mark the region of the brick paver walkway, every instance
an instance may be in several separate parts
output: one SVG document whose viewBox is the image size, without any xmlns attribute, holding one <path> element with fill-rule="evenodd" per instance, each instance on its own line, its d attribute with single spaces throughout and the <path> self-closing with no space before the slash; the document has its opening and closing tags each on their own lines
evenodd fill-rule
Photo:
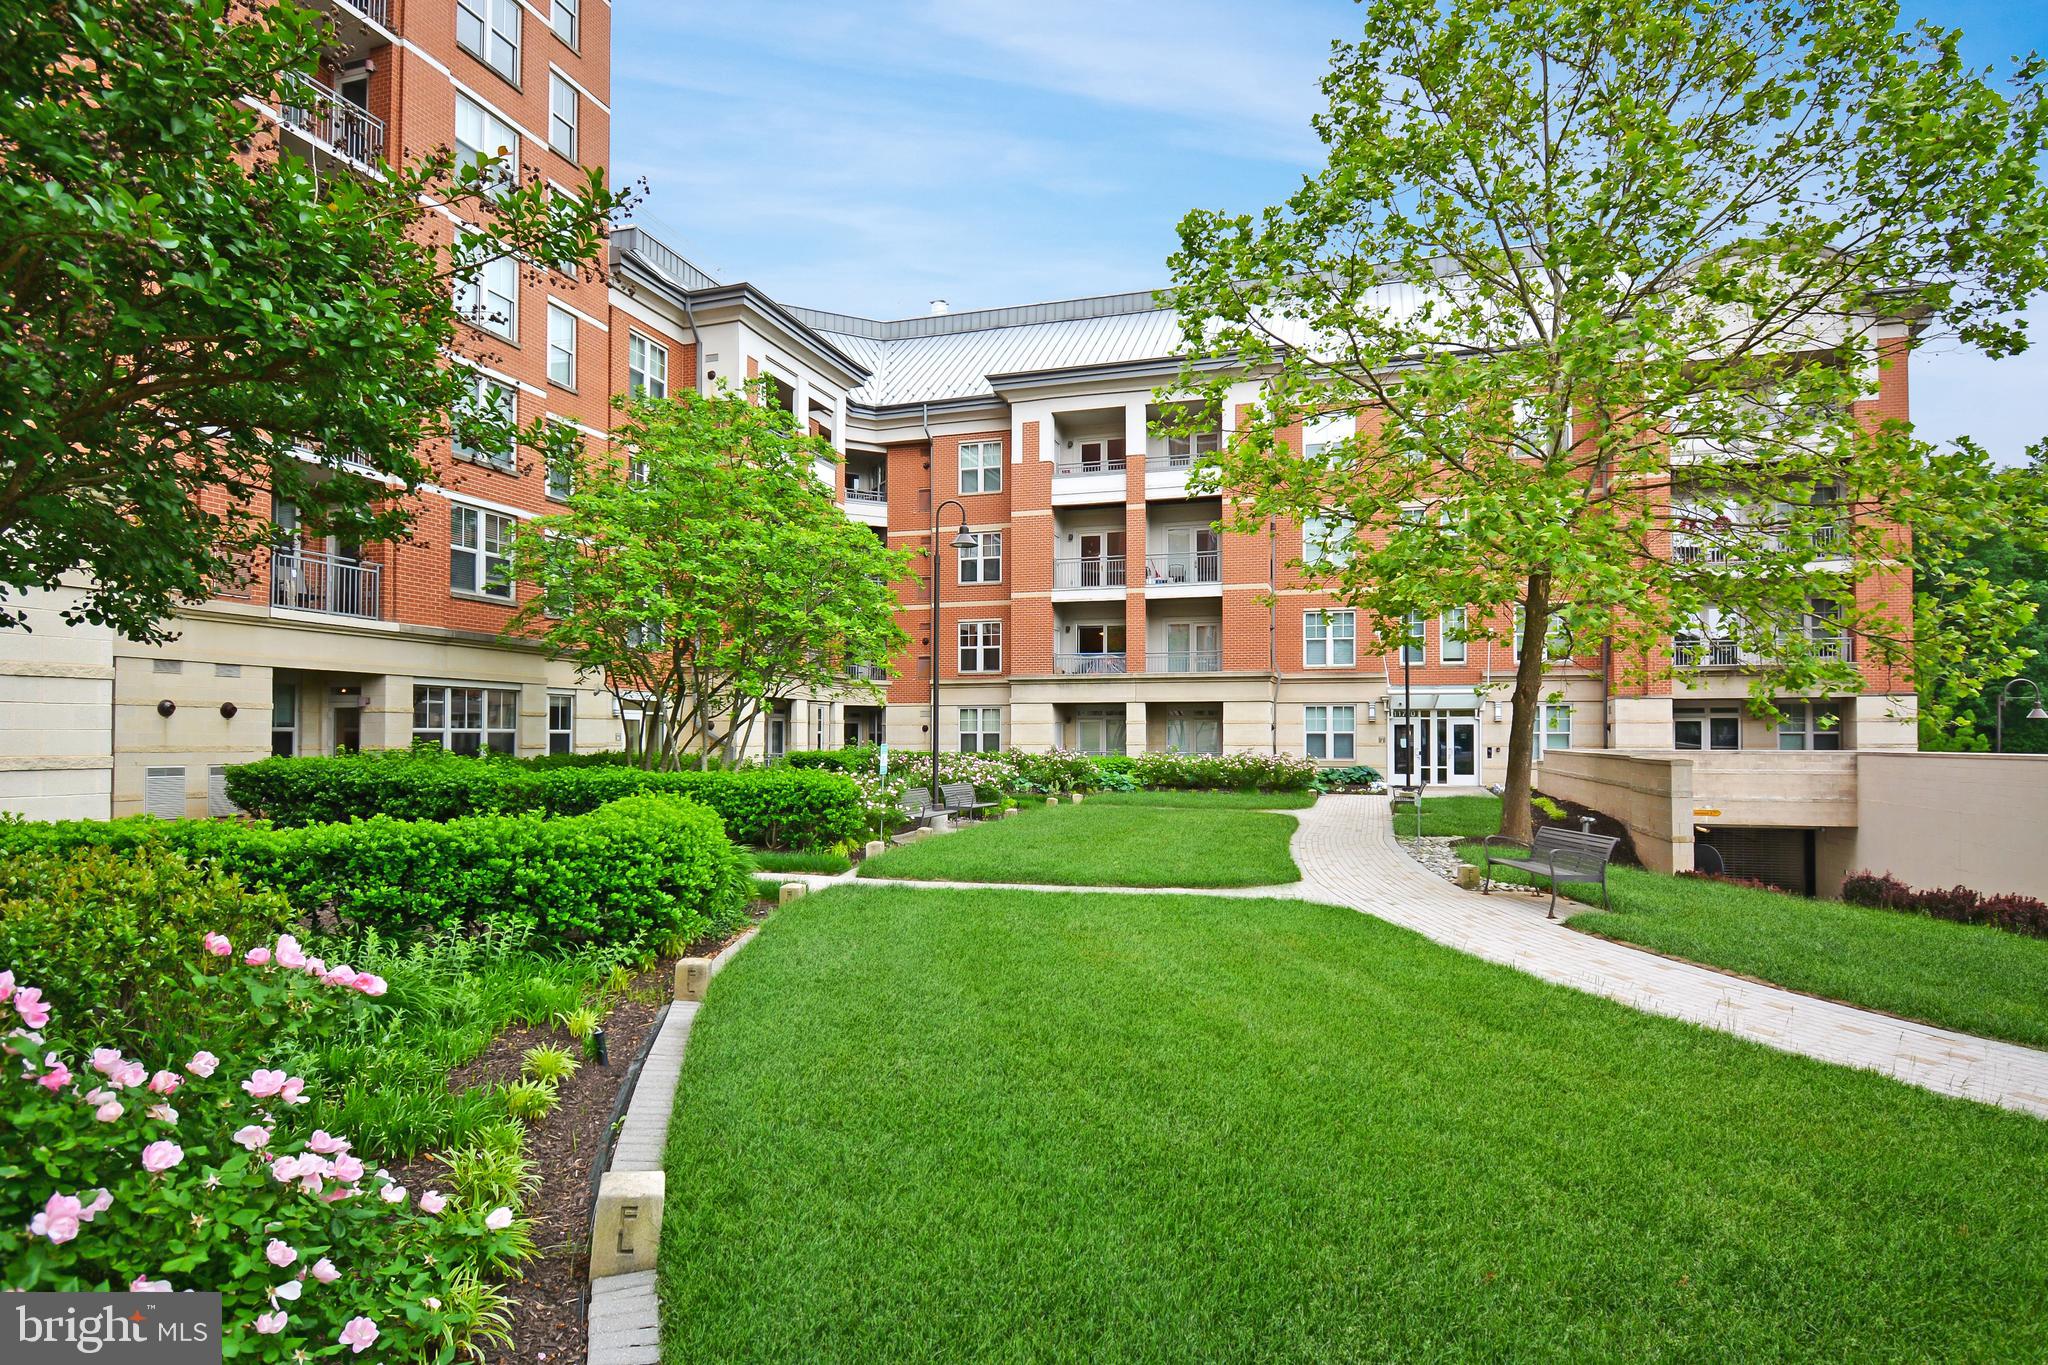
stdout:
<svg viewBox="0 0 2048 1365">
<path fill-rule="evenodd" d="M 1346 906 L 1408 928 L 1446 945 L 1552 982 L 1820 1060 L 1882 1072 L 1910 1084 L 2048 1117 L 2048 1053 L 1898 1019 L 1750 981 L 1583 934 L 1545 918 L 1546 899 L 1518 893 L 1483 895 L 1458 889 L 1418 865 L 1394 840 L 1386 797 L 1325 795 L 1310 809 L 1287 812 L 1300 820 L 1291 848 L 1304 880 L 1290 885 L 1226 890 L 1012 885 L 1029 890 L 1244 896 L 1286 896 Z M 982 884 L 872 879 L 863 882 L 931 887 L 987 887 Z M 796 877 L 821 886 L 853 878 Z"/>
</svg>

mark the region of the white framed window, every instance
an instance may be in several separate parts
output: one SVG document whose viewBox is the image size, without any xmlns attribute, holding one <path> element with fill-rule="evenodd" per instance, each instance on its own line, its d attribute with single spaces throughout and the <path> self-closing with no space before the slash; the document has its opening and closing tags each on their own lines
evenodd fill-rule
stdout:
<svg viewBox="0 0 2048 1365">
<path fill-rule="evenodd" d="M 963 584 L 998 584 L 1002 578 L 1002 533 L 998 532 L 972 533 L 975 545 L 958 550 L 959 581 Z"/>
<path fill-rule="evenodd" d="M 577 356 L 577 325 L 575 315 L 551 301 L 548 308 L 547 343 L 547 372 L 549 381 L 569 390 L 576 388 Z"/>
<path fill-rule="evenodd" d="M 566 501 L 573 496 L 575 483 L 575 462 L 573 456 L 559 456 L 550 452 L 545 469 L 545 496 L 556 501 Z"/>
<path fill-rule="evenodd" d="M 1168 437 L 1166 469 L 1188 469 L 1204 457 L 1216 454 L 1220 449 L 1220 431 L 1194 433 L 1190 435 L 1174 435 Z"/>
<path fill-rule="evenodd" d="M 516 129 L 493 114 L 478 102 L 457 92 L 455 107 L 455 146 L 458 170 L 478 163 L 487 157 L 496 156 L 504 158 L 493 170 L 486 188 L 489 193 L 498 193 L 517 185 L 520 165 L 520 138 Z"/>
<path fill-rule="evenodd" d="M 547 752 L 555 755 L 574 752 L 575 697 L 573 693 L 549 692 L 547 699 Z"/>
<path fill-rule="evenodd" d="M 551 12 L 551 27 L 561 40 L 573 48 L 579 44 L 579 0 L 553 0 Z"/>
<path fill-rule="evenodd" d="M 1426 664 L 1426 615 L 1421 612 L 1411 612 L 1406 616 L 1400 652 L 1400 661 L 1407 664 L 1416 665 Z"/>
<path fill-rule="evenodd" d="M 1442 663 L 1465 663 L 1468 656 L 1468 641 L 1464 638 L 1467 630 L 1467 610 L 1461 607 L 1447 610 L 1441 614 L 1439 625 L 1439 656 Z"/>
<path fill-rule="evenodd" d="M 1348 565 L 1351 555 L 1352 530 L 1348 519 L 1328 514 L 1308 517 L 1302 524 L 1303 561 L 1306 565 L 1339 568 Z"/>
<path fill-rule="evenodd" d="M 1310 418 L 1303 425 L 1303 452 L 1305 458 L 1320 459 L 1332 448 L 1356 435 L 1356 420 L 1348 413 L 1329 413 Z"/>
<path fill-rule="evenodd" d="M 963 753 L 990 753 L 999 751 L 1002 747 L 1001 730 L 1001 708 L 993 706 L 981 707 L 964 707 L 959 709 L 959 751 Z"/>
<path fill-rule="evenodd" d="M 1127 718 L 1123 707 L 1083 708 L 1074 717 L 1076 747 L 1080 752 L 1092 755 L 1122 754 L 1126 751 Z"/>
<path fill-rule="evenodd" d="M 472 248 L 469 244 L 476 234 L 462 232 L 457 238 L 453 304 L 459 316 L 471 325 L 516 342 L 518 322 L 518 288 L 517 263 L 510 255 L 500 254 L 481 259 L 475 258 L 481 247 Z"/>
<path fill-rule="evenodd" d="M 577 158 L 579 112 L 578 95 L 575 87 L 557 73 L 550 72 L 548 141 L 551 148 L 572 161 Z"/>
<path fill-rule="evenodd" d="M 451 591 L 510 600 L 515 596 L 510 559 L 513 540 L 513 518 L 479 508 L 457 504 L 451 507 Z"/>
<path fill-rule="evenodd" d="M 1553 662 L 1567 660 L 1571 657 L 1573 643 L 1569 624 L 1563 616 L 1554 612 L 1547 625 L 1545 659 Z M 1514 607 L 1509 647 L 1512 660 L 1519 661 L 1526 622 L 1526 608 L 1519 603 Z"/>
<path fill-rule="evenodd" d="M 457 38 L 460 45 L 514 84 L 518 83 L 521 34 L 520 0 L 457 0 Z"/>
<path fill-rule="evenodd" d="M 962 442 L 959 448 L 959 492 L 963 494 L 996 492 L 1002 489 L 1003 446 L 1000 441 Z"/>
<path fill-rule="evenodd" d="M 1350 761 L 1355 758 L 1355 707 L 1351 705 L 1312 705 L 1303 707 L 1305 753 L 1310 759 Z"/>
<path fill-rule="evenodd" d="M 1573 708 L 1569 703 L 1545 703 L 1543 709 L 1543 725 L 1540 737 L 1539 750 L 1558 750 L 1571 748 Z"/>
<path fill-rule="evenodd" d="M 960 673 L 995 673 L 1001 671 L 1001 622 L 997 620 L 960 622 L 957 627 L 959 666 Z"/>
<path fill-rule="evenodd" d="M 299 687 L 296 681 L 283 678 L 273 674 L 273 706 L 271 726 L 273 756 L 293 757 L 298 751 L 298 707 Z"/>
<path fill-rule="evenodd" d="M 1732 706 L 1673 706 L 1674 747 L 1680 750 L 1708 750 L 1735 751 L 1741 749 L 1741 724 L 1739 708 Z"/>
<path fill-rule="evenodd" d="M 510 423 L 517 422 L 516 393 L 512 387 L 478 373 L 472 377 L 470 388 L 470 410 L 485 417 Z M 463 459 L 489 464 L 508 471 L 516 468 L 516 445 L 508 433 L 504 442 L 490 446 L 472 445 L 457 437 L 452 442 L 453 453 Z"/>
<path fill-rule="evenodd" d="M 1839 706 L 1831 702 L 1790 701 L 1778 703 L 1782 716 L 1777 731 L 1778 749 L 1785 750 L 1837 751 L 1843 747 Z"/>
<path fill-rule="evenodd" d="M 643 395 L 658 399 L 667 397 L 669 348 L 635 332 L 629 332 L 628 357 L 629 394 L 635 396 Z"/>
<path fill-rule="evenodd" d="M 1355 667 L 1355 611 L 1346 610 L 1313 610 L 1304 613 L 1304 667 Z"/>
<path fill-rule="evenodd" d="M 517 750 L 518 689 L 415 684 L 414 691 L 413 739 L 434 742 L 451 753 L 475 755 L 485 751 L 510 755 Z"/>
</svg>

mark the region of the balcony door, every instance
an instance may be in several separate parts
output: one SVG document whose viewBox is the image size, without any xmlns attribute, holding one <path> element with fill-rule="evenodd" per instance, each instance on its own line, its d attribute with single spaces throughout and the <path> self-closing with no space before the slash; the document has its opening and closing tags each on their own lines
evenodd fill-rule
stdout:
<svg viewBox="0 0 2048 1365">
<path fill-rule="evenodd" d="M 1124 585 L 1125 569 L 1124 563 L 1126 532 L 1119 530 L 1082 533 L 1079 537 L 1080 555 L 1078 587 L 1087 588 Z"/>
<path fill-rule="evenodd" d="M 1160 566 L 1159 581 L 1170 584 L 1220 581 L 1219 566 L 1219 539 L 1213 527 L 1169 527 L 1165 536 L 1167 551 L 1164 564 Z"/>
<path fill-rule="evenodd" d="M 1166 669 L 1170 672 L 1214 671 L 1220 664 L 1220 622 L 1202 623 L 1169 623 L 1166 628 Z"/>
</svg>

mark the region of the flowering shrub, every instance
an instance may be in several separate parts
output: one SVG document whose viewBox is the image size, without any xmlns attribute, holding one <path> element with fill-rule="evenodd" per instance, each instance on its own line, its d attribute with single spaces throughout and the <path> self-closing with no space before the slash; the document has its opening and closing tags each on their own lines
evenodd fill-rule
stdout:
<svg viewBox="0 0 2048 1365">
<path fill-rule="evenodd" d="M 1846 902 L 1870 907 L 1911 911 L 1963 923 L 1989 925 L 2018 933 L 2048 937 L 2048 905 L 2035 897 L 2013 893 L 1985 895 L 1963 886 L 1941 889 L 1914 889 L 1891 875 L 1861 871 L 1849 873 L 1842 884 L 1841 895 Z"/>
<path fill-rule="evenodd" d="M 19 1021 L 2 1045 L 9 1075 L 0 1075 L 0 1269 L 9 1288 L 46 1291 L 203 1289 L 223 1294 L 223 1353 L 230 1360 L 276 1362 L 377 1351 L 378 1360 L 447 1360 L 473 1340 L 503 1336 L 500 1298 L 479 1281 L 482 1271 L 509 1269 L 531 1252 L 530 1237 L 509 1206 L 473 1206 L 430 1189 L 415 1195 L 360 1155 L 345 1136 L 306 1127 L 296 1116 L 309 1099 L 304 1079 L 260 1061 L 284 1018 L 315 1034 L 350 1008 L 376 1009 L 383 978 L 311 956 L 289 935 L 244 951 L 223 934 L 209 933 L 190 990 L 230 993 L 242 1003 L 241 1024 L 189 1053 L 146 1062 L 67 1034 L 39 988 L 0 970 L 0 1011 Z"/>
<path fill-rule="evenodd" d="M 1154 753 L 1132 756 L 1131 772 L 1142 786 L 1175 789 L 1214 789 L 1238 791 L 1304 791 L 1313 788 L 1317 765 L 1305 757 L 1272 753 L 1240 752 L 1218 755 Z"/>
</svg>

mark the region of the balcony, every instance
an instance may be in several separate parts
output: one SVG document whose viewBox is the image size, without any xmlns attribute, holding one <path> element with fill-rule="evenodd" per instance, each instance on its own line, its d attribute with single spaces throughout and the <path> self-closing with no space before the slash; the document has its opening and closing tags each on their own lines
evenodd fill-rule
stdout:
<svg viewBox="0 0 2048 1365">
<path fill-rule="evenodd" d="M 271 604 L 275 607 L 368 619 L 380 618 L 381 564 L 304 550 L 274 550 L 271 568 Z"/>
<path fill-rule="evenodd" d="M 1147 556 L 1144 580 L 1148 586 L 1178 586 L 1220 584 L 1220 550 L 1208 550 Z"/>
<path fill-rule="evenodd" d="M 1681 668 L 1728 669 L 1757 666 L 1770 662 L 1769 657 L 1758 651 L 1741 649 L 1734 640 L 1679 637 L 1673 641 L 1672 657 L 1674 665 Z M 1824 661 L 1848 661 L 1853 657 L 1849 639 L 1839 633 L 1809 637 L 1815 657 Z"/>
<path fill-rule="evenodd" d="M 1061 653 L 1054 656 L 1055 672 L 1062 675 L 1124 675 L 1127 671 L 1127 654 L 1121 651 L 1089 653 Z"/>
<path fill-rule="evenodd" d="M 1150 673 L 1177 674 L 1218 672 L 1221 666 L 1221 650 L 1169 650 L 1147 654 L 1145 672 Z"/>
<path fill-rule="evenodd" d="M 848 487 L 845 494 L 845 500 L 849 503 L 861 503 L 886 505 L 888 500 L 887 489 L 876 489 Z"/>
<path fill-rule="evenodd" d="M 1117 452 L 1099 455 L 1063 456 L 1055 461 L 1054 477 L 1081 477 L 1124 472 L 1127 466 L 1126 454 Z"/>
<path fill-rule="evenodd" d="M 389 27 L 389 0 L 335 0 L 338 4 L 384 27 Z"/>
<path fill-rule="evenodd" d="M 326 85 L 293 70 L 279 75 L 277 112 L 281 122 L 332 150 L 335 154 L 361 167 L 369 168 L 382 159 L 385 146 L 385 124 L 364 109 L 344 99 Z"/>
<path fill-rule="evenodd" d="M 1126 558 L 1121 555 L 1055 559 L 1053 587 L 1058 590 L 1122 589 L 1126 584 Z"/>
</svg>

